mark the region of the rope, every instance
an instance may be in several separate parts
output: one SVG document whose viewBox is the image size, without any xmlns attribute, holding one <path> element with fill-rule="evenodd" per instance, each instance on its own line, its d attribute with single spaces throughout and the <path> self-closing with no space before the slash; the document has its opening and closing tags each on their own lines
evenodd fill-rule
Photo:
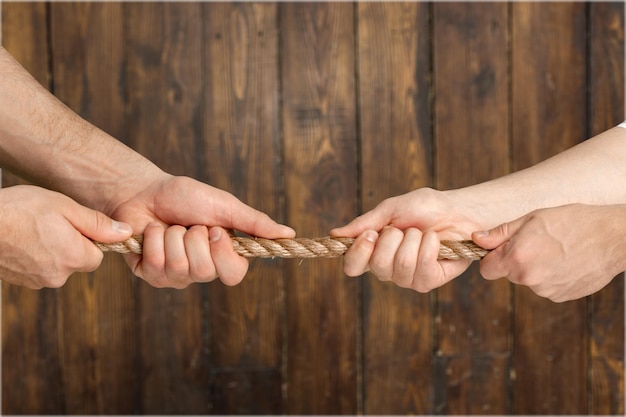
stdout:
<svg viewBox="0 0 626 417">
<path fill-rule="evenodd" d="M 231 237 L 234 249 L 240 255 L 245 257 L 278 258 L 315 258 L 319 257 L 330 258 L 342 256 L 354 242 L 354 238 L 336 238 L 328 237 L 314 238 L 277 239 L 275 240 L 260 238 Z M 478 246 L 472 240 L 457 241 L 441 240 L 438 259 L 458 260 L 462 259 L 481 260 L 489 251 Z M 142 254 L 143 236 L 134 236 L 123 242 L 107 244 L 99 242 L 94 243 L 104 252 L 112 252 Z"/>
</svg>

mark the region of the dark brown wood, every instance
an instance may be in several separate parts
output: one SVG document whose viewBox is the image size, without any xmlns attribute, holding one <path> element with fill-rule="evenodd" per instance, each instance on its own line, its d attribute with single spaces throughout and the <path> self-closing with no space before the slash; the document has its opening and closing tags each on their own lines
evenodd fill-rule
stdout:
<svg viewBox="0 0 626 417">
<path fill-rule="evenodd" d="M 231 192 L 246 203 L 279 220 L 284 217 L 279 201 L 280 170 L 278 77 L 278 46 L 277 5 L 264 3 L 220 4 L 204 5 L 204 67 L 206 71 L 204 127 L 203 179 L 213 185 Z M 230 288 L 220 285 L 211 285 L 209 295 L 209 311 L 211 364 L 216 373 L 212 382 L 212 412 L 220 414 L 238 413 L 249 414 L 264 413 L 279 414 L 283 412 L 282 379 L 284 300 L 283 263 L 277 260 L 251 260 L 249 273 L 240 285 Z"/>
<path fill-rule="evenodd" d="M 397 3 L 389 4 L 365 2 L 358 4 L 358 66 L 362 185 L 361 190 L 362 210 L 370 210 L 385 198 L 404 193 L 421 186 L 432 186 L 431 131 L 431 117 L 428 75 L 430 70 L 429 21 L 430 6 L 426 3 Z M 363 283 L 363 414 L 427 414 L 431 412 L 432 318 L 429 295 L 422 295 L 367 276 Z"/>
<path fill-rule="evenodd" d="M 591 297 L 590 375 L 590 414 L 625 415 L 624 385 L 624 274 L 620 274 L 604 289 Z M 589 5 L 590 11 L 589 33 L 590 33 L 589 79 L 590 103 L 590 137 L 623 122 L 624 116 L 624 5 L 620 3 L 593 3 Z"/>
<path fill-rule="evenodd" d="M 62 381 L 62 368 L 59 358 L 57 327 L 57 291 L 48 289 L 36 292 L 25 288 L 2 283 L 2 414 L 60 414 L 64 412 L 64 403 Z M 2 45 L 43 85 L 48 88 L 49 75 L 48 64 L 46 7 L 44 3 L 16 3 L 2 3 Z M 2 175 L 2 186 L 6 187 L 26 183 L 4 169 Z"/>
<path fill-rule="evenodd" d="M 189 175 L 233 193 L 243 201 L 294 227 L 301 237 L 321 236 L 386 198 L 424 186 L 461 187 L 527 167 L 612 126 L 624 119 L 624 9 L 621 3 L 375 3 L 115 3 L 2 3 L 2 43 L 35 77 L 81 115 L 175 174 Z M 341 259 L 252 260 L 247 278 L 236 288 L 216 282 L 178 290 L 155 289 L 131 275 L 120 255 L 109 254 L 95 274 L 75 274 L 62 289 L 35 291 L 2 284 L 2 413 L 11 414 L 624 414 L 624 314 L 623 275 L 589 299 L 557 305 L 505 280 L 485 282 L 475 264 L 467 274 L 425 296 L 367 276 L 356 280 L 343 276 Z M 23 181 L 3 171 L 3 187 Z"/>
<path fill-rule="evenodd" d="M 63 375 L 64 402 L 67 413 L 108 413 L 112 412 L 133 413 L 136 393 L 133 389 L 116 389 L 111 387 L 132 387 L 138 384 L 137 374 L 129 371 L 135 369 L 136 356 L 135 317 L 135 295 L 132 277 L 122 257 L 108 256 L 101 268 L 92 274 L 76 274 L 58 291 L 59 341 Z M 80 115 L 115 137 L 123 137 L 125 133 L 124 95 L 120 89 L 122 72 L 124 68 L 122 17 L 121 3 L 58 3 L 50 6 L 53 89 L 55 95 Z M 127 349 L 129 354 L 121 355 L 119 349 Z"/>
<path fill-rule="evenodd" d="M 203 161 L 197 157 L 203 150 L 201 139 L 203 130 L 202 5 L 198 3 L 131 3 L 125 5 L 128 64 L 127 82 L 129 115 L 128 122 L 128 143 L 169 172 L 194 177 L 202 172 Z M 208 325 L 207 285 L 193 285 L 181 291 L 153 288 L 138 280 L 137 297 L 138 366 L 141 372 L 140 411 L 147 414 L 207 413 L 209 409 L 210 351 Z"/>
<path fill-rule="evenodd" d="M 512 81 L 512 99 L 513 169 L 517 170 L 536 163 L 583 140 L 586 135 L 586 33 L 585 5 L 581 3 L 513 3 L 512 66 L 515 75 Z M 514 318 L 513 383 L 513 412 L 523 414 L 588 414 L 587 347 L 589 341 L 586 299 L 564 304 L 556 304 L 537 296 L 525 287 L 517 286 L 515 290 Z"/>
<path fill-rule="evenodd" d="M 211 413 L 221 415 L 225 413 L 241 415 L 278 415 L 277 410 L 281 410 L 283 405 L 281 381 L 282 377 L 280 369 L 273 368 L 262 368 L 258 367 L 252 370 L 241 368 L 228 370 L 220 369 L 212 376 Z"/>
<path fill-rule="evenodd" d="M 435 95 L 434 108 L 437 188 L 444 189 L 461 187 L 506 175 L 509 169 L 509 78 L 507 33 L 509 29 L 509 5 L 505 3 L 479 3 L 468 2 L 461 4 L 439 3 L 434 5 L 433 22 L 434 87 Z M 509 412 L 508 387 L 510 348 L 510 288 L 507 280 L 485 281 L 479 276 L 478 263 L 474 263 L 467 272 L 439 290 L 436 311 L 437 338 L 434 343 L 436 354 L 435 411 L 453 414 L 505 414 Z"/>
<path fill-rule="evenodd" d="M 329 229 L 348 221 L 356 215 L 357 178 L 356 171 L 356 121 L 354 63 L 354 5 L 347 3 L 281 3 L 281 68 L 283 92 L 284 172 L 288 223 L 304 236 L 313 236 L 327 233 Z M 286 412 L 290 414 L 356 414 L 357 372 L 358 282 L 344 277 L 340 260 L 332 259 L 312 262 L 291 261 L 287 263 L 286 300 L 287 345 L 284 353 L 287 359 Z"/>
</svg>

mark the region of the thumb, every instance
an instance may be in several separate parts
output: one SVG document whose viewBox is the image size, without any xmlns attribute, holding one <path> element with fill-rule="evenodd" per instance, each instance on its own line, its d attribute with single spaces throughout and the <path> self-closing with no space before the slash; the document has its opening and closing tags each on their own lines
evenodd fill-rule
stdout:
<svg viewBox="0 0 626 417">
<path fill-rule="evenodd" d="M 101 212 L 84 207 L 77 204 L 75 208 L 67 217 L 70 222 L 80 233 L 94 241 L 98 241 L 106 243 L 112 243 L 122 241 L 127 239 L 131 236 L 133 232 L 132 228 L 129 224 L 116 221 L 107 216 Z"/>
<path fill-rule="evenodd" d="M 236 213 L 232 218 L 232 224 L 220 225 L 226 227 L 231 227 L 253 236 L 262 237 L 270 239 L 287 238 L 292 238 L 296 236 L 296 232 L 291 228 L 285 225 L 280 224 L 271 219 L 267 214 L 253 208 L 239 201 L 233 207 L 231 212 Z"/>
<path fill-rule="evenodd" d="M 373 209 L 357 217 L 346 225 L 338 228 L 332 229 L 329 234 L 335 237 L 357 237 L 369 229 L 376 231 L 381 231 L 386 226 L 390 224 L 392 219 L 393 211 L 389 206 L 381 203 Z"/>
<path fill-rule="evenodd" d="M 514 235 L 521 225 L 520 219 L 511 222 L 502 224 L 496 227 L 486 231 L 479 231 L 472 233 L 472 240 L 480 246 L 486 249 L 494 249 L 506 242 Z"/>
</svg>

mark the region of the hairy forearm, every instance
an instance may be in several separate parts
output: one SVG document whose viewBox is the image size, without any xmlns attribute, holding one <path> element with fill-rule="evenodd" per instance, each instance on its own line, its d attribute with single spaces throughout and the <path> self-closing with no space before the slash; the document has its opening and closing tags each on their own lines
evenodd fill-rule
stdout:
<svg viewBox="0 0 626 417">
<path fill-rule="evenodd" d="M 149 177 L 163 173 L 145 158 L 81 118 L 48 92 L 2 48 L 0 48 L 0 143 L 0 165 L 35 183 L 64 193 L 84 204 L 106 212 L 119 200 L 129 197 L 133 193 L 132 184 L 149 182 Z M 124 195 L 125 189 L 129 195 Z"/>
<path fill-rule="evenodd" d="M 578 203 L 597 205 L 602 204 L 626 204 L 626 129 L 615 127 L 557 155 L 531 167 L 500 178 L 461 189 L 446 191 L 447 195 L 463 207 L 467 207 L 486 229 L 502 223 L 510 221 L 536 209 Z"/>
</svg>

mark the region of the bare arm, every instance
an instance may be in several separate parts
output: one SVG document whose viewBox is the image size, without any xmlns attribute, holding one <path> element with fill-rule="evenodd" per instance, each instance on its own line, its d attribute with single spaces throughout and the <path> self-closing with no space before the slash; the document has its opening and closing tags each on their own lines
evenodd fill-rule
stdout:
<svg viewBox="0 0 626 417">
<path fill-rule="evenodd" d="M 358 237 L 346 255 L 344 268 L 347 275 L 355 276 L 371 270 L 380 280 L 391 280 L 402 286 L 425 292 L 443 285 L 462 273 L 470 264 L 464 261 L 438 261 L 436 257 L 440 239 L 469 239 L 473 232 L 491 229 L 538 209 L 578 203 L 590 206 L 626 204 L 626 128 L 615 127 L 538 164 L 507 176 L 456 190 L 440 191 L 424 188 L 385 200 L 376 207 L 345 226 L 331 231 L 334 236 Z"/>
<path fill-rule="evenodd" d="M 487 229 L 519 217 L 533 210 L 575 203 L 598 205 L 626 203 L 626 128 L 614 127 L 582 143 L 531 167 L 497 179 L 456 190 L 445 191 L 446 195 L 466 209 Z"/>
<path fill-rule="evenodd" d="M 244 277 L 249 263 L 234 252 L 231 242 L 223 228 L 234 228 L 252 235 L 269 238 L 288 238 L 296 235 L 292 229 L 278 224 L 262 213 L 246 205 L 229 193 L 186 177 L 176 177 L 164 172 L 142 156 L 78 116 L 41 86 L 0 46 L 0 165 L 12 170 L 35 183 L 63 193 L 84 205 L 100 211 L 131 226 L 134 233 L 144 233 L 144 251 L 142 256 L 129 255 L 125 258 L 135 274 L 156 286 L 182 288 L 193 282 L 213 281 L 218 275 L 225 284 L 236 284 Z M 65 217 L 73 217 L 65 212 Z"/>
<path fill-rule="evenodd" d="M 63 193 L 86 205 L 108 213 L 123 200 L 129 198 L 137 184 L 146 184 L 167 175 L 148 160 L 78 116 L 37 82 L 5 49 L 0 47 L 0 110 L 0 165 L 35 183 Z"/>
</svg>

